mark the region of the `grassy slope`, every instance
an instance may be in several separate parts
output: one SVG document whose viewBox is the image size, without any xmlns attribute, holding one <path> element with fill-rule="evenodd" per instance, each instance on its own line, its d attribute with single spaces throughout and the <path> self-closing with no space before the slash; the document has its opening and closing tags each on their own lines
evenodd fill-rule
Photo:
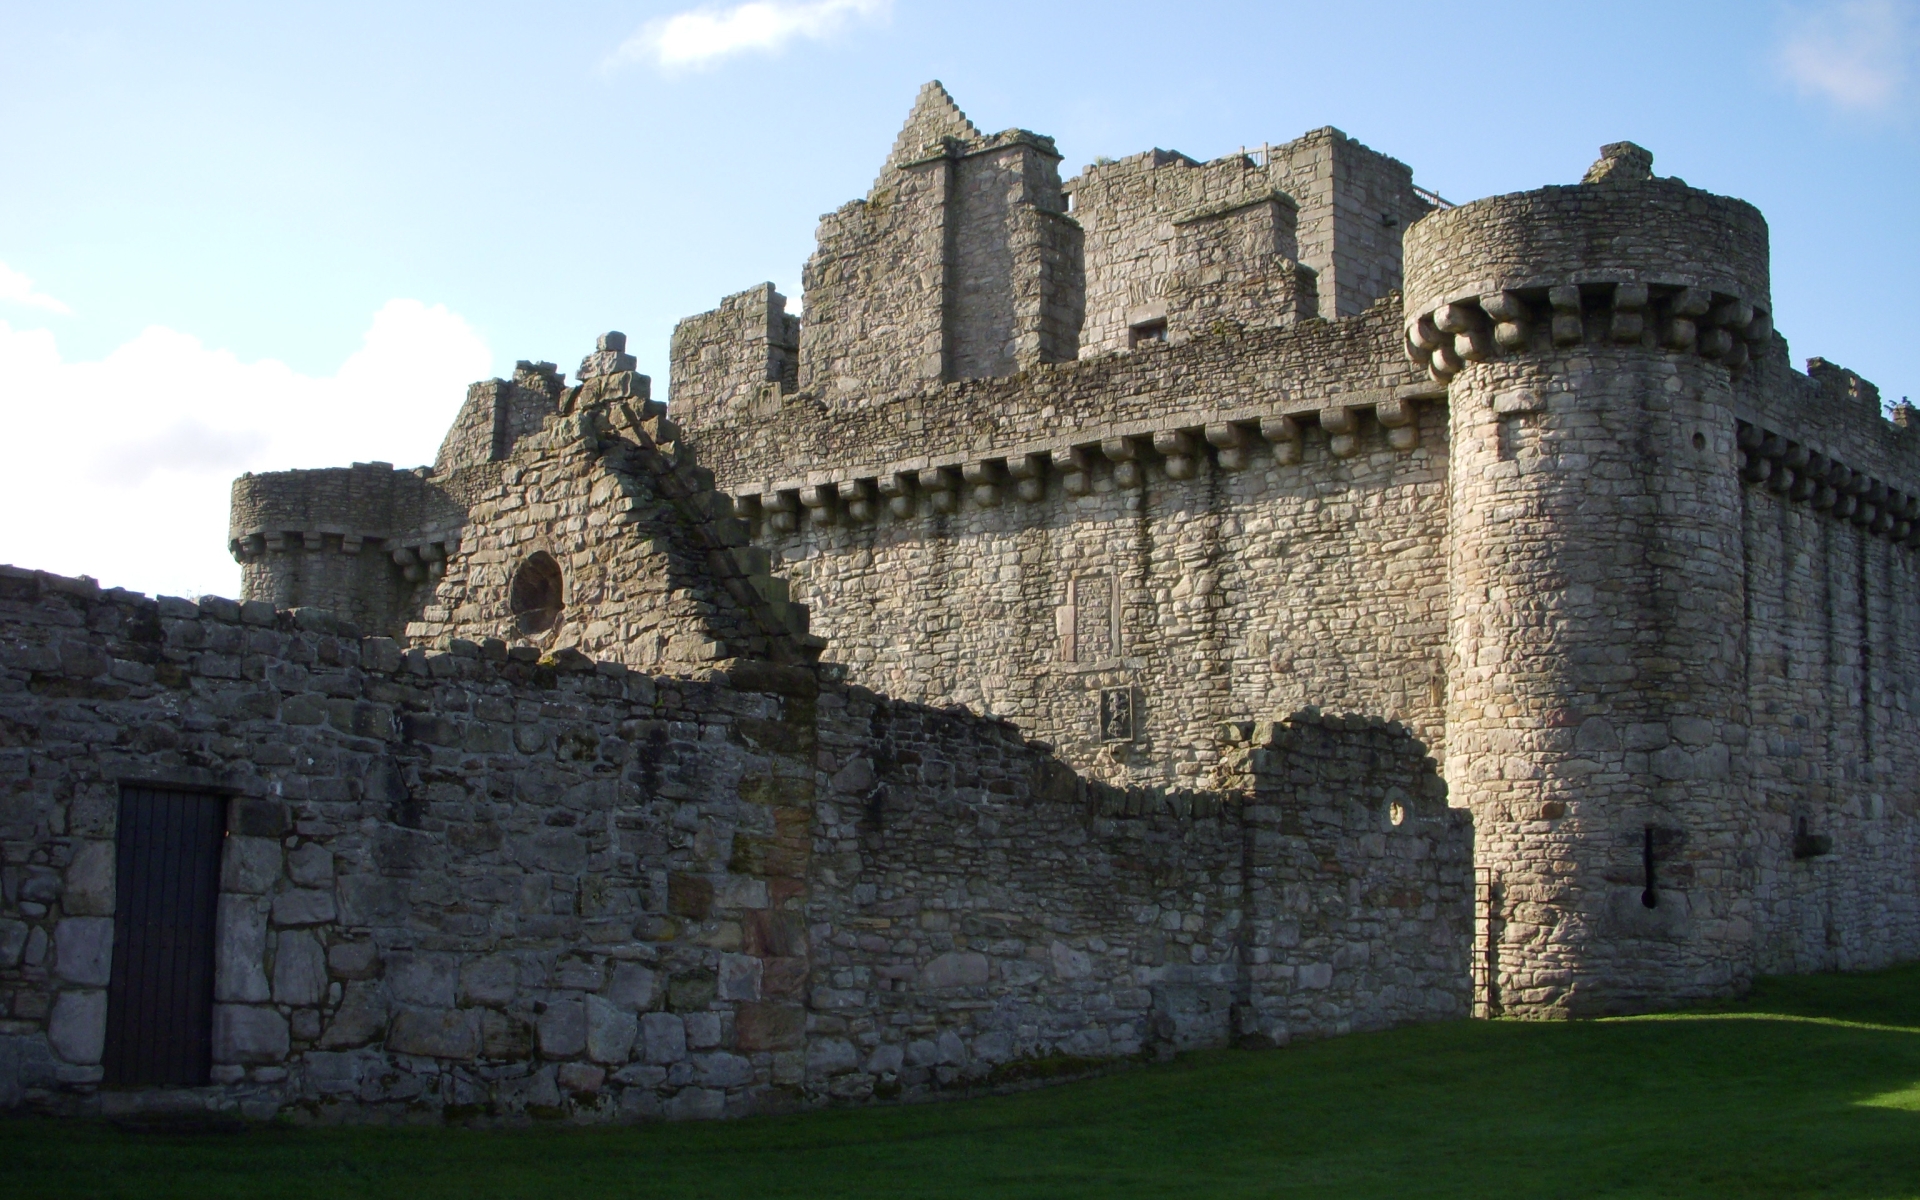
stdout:
<svg viewBox="0 0 1920 1200">
<path fill-rule="evenodd" d="M 490 1132 L 440 1129 L 298 1131 L 278 1128 L 191 1137 L 128 1134 L 95 1124 L 0 1120 L 0 1196 L 503 1197 L 1093 1196 L 1322 1197 L 1920 1197 L 1920 966 L 1872 975 L 1769 980 L 1741 1005 L 1668 1017 L 1577 1023 L 1466 1022 L 1370 1034 L 1264 1052 L 1211 1052 L 1095 1080 L 1010 1096 L 715 1124 Z"/>
</svg>

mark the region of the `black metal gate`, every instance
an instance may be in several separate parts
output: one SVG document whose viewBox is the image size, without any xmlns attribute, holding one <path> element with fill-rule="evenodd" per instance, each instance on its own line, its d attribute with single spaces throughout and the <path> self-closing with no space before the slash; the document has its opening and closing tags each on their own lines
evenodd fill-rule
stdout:
<svg viewBox="0 0 1920 1200">
<path fill-rule="evenodd" d="M 215 920 L 226 803 L 216 796 L 148 788 L 124 787 L 119 808 L 115 929 L 104 1062 L 106 1083 L 128 1085 L 200 1085 L 208 1082 L 211 1052 Z"/>
</svg>

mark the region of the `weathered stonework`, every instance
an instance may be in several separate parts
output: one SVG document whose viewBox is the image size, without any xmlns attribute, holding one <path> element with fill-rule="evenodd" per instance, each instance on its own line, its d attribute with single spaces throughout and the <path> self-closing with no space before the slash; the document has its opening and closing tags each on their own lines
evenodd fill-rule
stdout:
<svg viewBox="0 0 1920 1200">
<path fill-rule="evenodd" d="M 1059 179 L 1052 141 L 1021 130 L 985 137 L 929 84 L 867 197 L 823 218 L 801 319 L 765 284 L 676 329 L 670 410 L 612 332 L 568 380 L 546 362 L 473 388 L 432 469 L 369 464 L 238 480 L 229 542 L 245 566 L 246 601 L 146 599 L 30 572 L 0 571 L 0 1102 L 72 1110 L 180 1104 L 355 1119 L 427 1109 L 455 1118 L 706 1116 L 975 1086 L 1187 1046 L 1284 1040 L 1463 1014 L 1572 1015 L 1645 1009 L 1739 991 L 1757 972 L 1869 967 L 1919 955 L 1920 423 L 1853 373 L 1815 358 L 1800 375 L 1772 324 L 1765 222 L 1751 206 L 1654 176 L 1646 150 L 1611 144 L 1582 183 L 1451 206 L 1413 187 L 1409 170 L 1332 130 L 1205 164 L 1159 150 Z M 116 805 L 143 785 L 231 795 L 212 969 L 215 1082 L 186 1092 L 101 1088 L 116 1005 Z"/>
</svg>

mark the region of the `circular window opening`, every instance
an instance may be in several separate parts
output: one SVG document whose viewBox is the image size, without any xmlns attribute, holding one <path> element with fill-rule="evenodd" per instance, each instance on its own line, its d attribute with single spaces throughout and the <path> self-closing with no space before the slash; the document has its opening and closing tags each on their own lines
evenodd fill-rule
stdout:
<svg viewBox="0 0 1920 1200">
<path fill-rule="evenodd" d="M 510 585 L 510 607 L 520 634 L 528 636 L 548 631 L 558 622 L 563 605 L 563 577 L 558 564 L 550 554 L 540 550 L 526 559 L 516 571 Z"/>
</svg>

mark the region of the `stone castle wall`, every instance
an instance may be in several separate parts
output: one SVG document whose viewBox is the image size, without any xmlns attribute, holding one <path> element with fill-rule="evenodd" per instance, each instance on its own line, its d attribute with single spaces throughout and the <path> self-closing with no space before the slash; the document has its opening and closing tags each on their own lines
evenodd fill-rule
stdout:
<svg viewBox="0 0 1920 1200">
<path fill-rule="evenodd" d="M 277 613 L 262 602 L 155 600 L 9 567 L 0 576 L 0 1104 L 60 1112 L 229 1111 L 303 1119 L 593 1120 L 724 1115 L 965 1086 L 1241 1035 L 1276 1041 L 1466 1012 L 1471 836 L 1420 745 L 1397 726 L 1318 715 L 1233 729 L 1221 791 L 1118 791 L 1090 783 L 1007 724 L 882 699 L 811 668 L 732 660 L 688 679 L 491 641 L 409 650 L 310 610 Z M 115 965 L 117 818 L 127 784 L 227 797 L 213 980 L 213 1084 L 199 1089 L 101 1088 Z"/>
<path fill-rule="evenodd" d="M 1387 303 L 1356 324 L 1228 332 L 996 380 L 950 385 L 847 411 L 822 411 L 798 393 L 774 416 L 688 432 L 697 456 L 736 497 L 818 632 L 861 682 L 892 695 L 938 705 L 958 703 L 1015 720 L 1081 767 L 1114 779 L 1189 785 L 1214 761 L 1213 728 L 1242 714 L 1322 704 L 1400 719 L 1436 748 L 1444 741 L 1445 415 L 1385 340 L 1398 318 Z M 1132 707 L 1126 730 L 1102 719 L 1118 691 Z"/>
</svg>

